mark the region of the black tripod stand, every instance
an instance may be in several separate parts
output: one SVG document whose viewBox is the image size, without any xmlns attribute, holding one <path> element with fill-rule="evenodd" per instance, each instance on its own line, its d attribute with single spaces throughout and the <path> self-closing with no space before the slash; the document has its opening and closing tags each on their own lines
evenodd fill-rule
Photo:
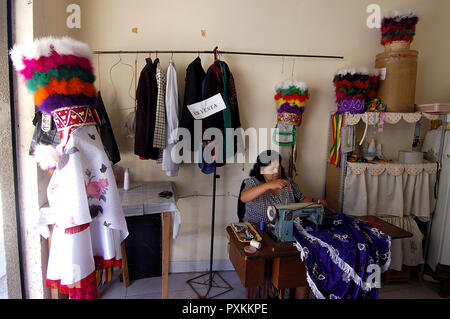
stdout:
<svg viewBox="0 0 450 319">
<path fill-rule="evenodd" d="M 193 278 L 187 281 L 190 286 L 198 296 L 199 299 L 207 299 L 216 297 L 225 293 L 233 289 L 229 283 L 217 272 L 213 271 L 213 251 L 214 235 L 215 213 L 216 182 L 217 178 L 220 178 L 220 176 L 216 174 L 216 166 L 214 166 L 213 179 L 213 186 L 212 209 L 211 236 L 210 253 L 210 268 L 209 272 Z M 200 291 L 196 289 L 194 285 L 207 286 L 206 294 L 202 295 Z M 218 289 L 220 292 L 216 293 L 211 289 Z"/>
</svg>

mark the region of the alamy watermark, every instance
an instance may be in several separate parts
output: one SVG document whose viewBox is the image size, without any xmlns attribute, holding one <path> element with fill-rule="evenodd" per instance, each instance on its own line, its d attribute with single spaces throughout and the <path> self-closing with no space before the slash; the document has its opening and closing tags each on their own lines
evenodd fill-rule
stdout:
<svg viewBox="0 0 450 319">
<path fill-rule="evenodd" d="M 223 133 L 221 129 L 214 127 L 210 127 L 203 131 L 201 120 L 194 120 L 194 130 L 192 132 L 185 128 L 181 127 L 174 130 L 172 134 L 178 142 L 174 146 L 171 151 L 171 158 L 173 162 L 177 164 L 184 163 L 231 163 L 255 163 L 258 155 L 269 149 L 279 153 L 280 147 L 273 139 L 279 132 L 278 128 L 255 128 L 251 127 L 244 130 L 243 128 L 226 128 Z M 268 163 L 279 158 L 261 158 L 262 161 Z M 245 157 L 248 153 L 248 158 Z"/>
<path fill-rule="evenodd" d="M 377 4 L 369 4 L 366 9 L 366 12 L 371 14 L 367 17 L 366 23 L 367 27 L 372 29 L 375 28 L 380 28 L 381 26 L 381 9 L 379 5 Z"/>
<path fill-rule="evenodd" d="M 68 18 L 67 16 L 66 23 L 67 27 L 71 29 L 75 28 L 80 29 L 81 27 L 81 7 L 77 4 L 69 4 L 66 8 L 66 13 L 69 13 Z"/>
</svg>

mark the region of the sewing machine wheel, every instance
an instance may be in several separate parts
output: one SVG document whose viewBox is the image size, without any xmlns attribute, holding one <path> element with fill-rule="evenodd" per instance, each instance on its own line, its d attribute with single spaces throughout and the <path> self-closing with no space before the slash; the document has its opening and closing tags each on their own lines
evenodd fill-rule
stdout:
<svg viewBox="0 0 450 319">
<path fill-rule="evenodd" d="M 269 220 L 269 221 L 273 221 L 276 217 L 277 215 L 277 211 L 275 207 L 273 206 L 268 206 L 267 211 L 267 216 Z"/>
</svg>

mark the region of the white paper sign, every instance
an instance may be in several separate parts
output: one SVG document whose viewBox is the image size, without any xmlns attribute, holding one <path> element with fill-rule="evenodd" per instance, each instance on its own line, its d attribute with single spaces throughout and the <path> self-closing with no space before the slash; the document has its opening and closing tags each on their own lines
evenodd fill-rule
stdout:
<svg viewBox="0 0 450 319">
<path fill-rule="evenodd" d="M 197 103 L 193 104 L 187 106 L 193 117 L 197 120 L 203 119 L 227 108 L 226 107 L 225 103 L 220 93 L 219 93 L 207 99 Z"/>
</svg>

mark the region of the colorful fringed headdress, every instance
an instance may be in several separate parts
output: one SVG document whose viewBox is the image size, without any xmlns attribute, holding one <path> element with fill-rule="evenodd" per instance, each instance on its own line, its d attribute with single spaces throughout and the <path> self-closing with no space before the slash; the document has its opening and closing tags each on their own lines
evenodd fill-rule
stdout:
<svg viewBox="0 0 450 319">
<path fill-rule="evenodd" d="M 333 78 L 333 82 L 335 89 L 335 95 L 339 113 L 349 112 L 354 113 L 360 113 L 364 112 L 365 102 L 369 88 L 369 69 L 363 68 L 354 69 L 344 69 L 337 71 Z"/>
<path fill-rule="evenodd" d="M 97 92 L 94 85 L 95 77 L 93 73 L 93 67 L 91 62 L 92 52 L 86 44 L 68 37 L 59 38 L 49 37 L 37 39 L 32 43 L 28 45 L 15 45 L 10 52 L 11 58 L 17 71 L 24 79 L 28 88 L 34 95 L 34 101 L 39 110 L 45 113 L 50 113 L 55 110 L 63 107 L 84 106 L 94 107 L 96 103 Z"/>
<path fill-rule="evenodd" d="M 411 43 L 415 35 L 416 25 L 418 21 L 418 17 L 414 9 L 408 9 L 404 10 L 393 10 L 382 19 L 381 34 L 381 44 L 385 45 L 394 41 L 405 41 Z"/>
<path fill-rule="evenodd" d="M 369 83 L 367 95 L 367 99 L 372 99 L 376 97 L 378 92 L 380 77 L 380 70 L 378 69 L 370 69 L 368 74 L 369 78 L 368 77 Z"/>
<path fill-rule="evenodd" d="M 34 103 L 43 114 L 51 114 L 56 127 L 60 134 L 61 141 L 59 145 L 62 150 L 58 150 L 50 145 L 38 144 L 34 149 L 33 154 L 42 169 L 55 169 L 62 151 L 64 151 L 72 129 L 83 126 L 95 125 L 100 122 L 94 108 L 97 101 L 97 92 L 94 84 L 95 78 L 91 61 L 92 53 L 86 44 L 68 37 L 58 38 L 47 37 L 34 40 L 30 45 L 16 45 L 10 50 L 10 55 L 17 72 L 24 80 L 28 89 L 34 94 Z"/>
<path fill-rule="evenodd" d="M 297 81 L 288 80 L 280 83 L 275 87 L 276 93 L 274 97 L 277 104 L 277 115 L 278 123 L 283 123 L 287 124 L 300 125 L 301 121 L 301 118 L 305 108 L 306 102 L 309 98 L 309 94 L 308 87 L 306 83 Z"/>
</svg>

